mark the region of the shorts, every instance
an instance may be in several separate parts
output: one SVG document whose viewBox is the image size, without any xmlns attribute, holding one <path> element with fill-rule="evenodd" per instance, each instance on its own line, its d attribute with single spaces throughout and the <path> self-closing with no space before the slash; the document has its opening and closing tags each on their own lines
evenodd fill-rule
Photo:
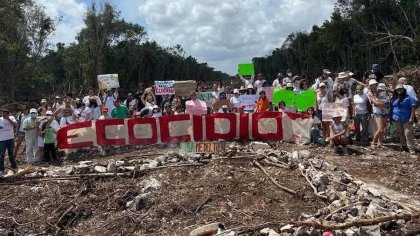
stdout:
<svg viewBox="0 0 420 236">
<path fill-rule="evenodd" d="M 25 132 L 19 131 L 18 130 L 17 136 L 20 137 L 25 137 Z"/>
<path fill-rule="evenodd" d="M 375 118 L 383 118 L 384 119 L 388 117 L 388 114 L 384 114 L 374 113 L 373 116 Z"/>
</svg>

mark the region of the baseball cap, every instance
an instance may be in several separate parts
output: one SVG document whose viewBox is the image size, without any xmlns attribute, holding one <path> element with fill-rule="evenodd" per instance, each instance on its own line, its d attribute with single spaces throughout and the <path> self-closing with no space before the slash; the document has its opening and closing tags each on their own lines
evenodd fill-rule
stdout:
<svg viewBox="0 0 420 236">
<path fill-rule="evenodd" d="M 323 69 L 323 73 L 327 74 L 331 74 L 331 71 L 328 69 Z"/>
<path fill-rule="evenodd" d="M 48 111 L 47 110 L 46 115 L 53 115 L 53 112 L 52 111 Z"/>
<path fill-rule="evenodd" d="M 372 69 L 376 70 L 380 70 L 380 65 L 378 64 L 373 64 L 372 67 Z"/>
<path fill-rule="evenodd" d="M 227 105 L 223 105 L 222 108 L 223 109 L 227 109 L 229 107 Z"/>
<path fill-rule="evenodd" d="M 293 83 L 287 83 L 286 86 L 286 88 L 293 88 L 293 86 L 294 88 Z"/>
<path fill-rule="evenodd" d="M 239 94 L 239 92 L 240 94 L 239 89 L 234 89 L 233 93 L 234 91 L 234 94 Z"/>
<path fill-rule="evenodd" d="M 323 82 L 319 84 L 319 87 L 327 87 L 325 83 L 324 84 Z"/>
<path fill-rule="evenodd" d="M 407 79 L 404 77 L 402 77 L 398 79 L 398 83 L 402 83 L 401 84 L 405 82 Z"/>
<path fill-rule="evenodd" d="M 153 109 L 159 109 L 159 106 L 155 105 L 154 104 Z"/>
<path fill-rule="evenodd" d="M 369 80 L 369 86 L 374 84 L 378 84 L 379 83 L 375 80 L 377 79 L 373 79 Z"/>
<path fill-rule="evenodd" d="M 37 113 L 37 110 L 34 108 L 30 109 L 30 112 L 28 113 Z"/>
<path fill-rule="evenodd" d="M 403 89 L 405 90 L 404 86 L 402 84 L 398 84 L 397 86 L 396 84 L 395 90 L 402 89 Z"/>
<path fill-rule="evenodd" d="M 40 103 L 47 103 L 47 100 L 46 99 L 42 99 Z"/>
</svg>

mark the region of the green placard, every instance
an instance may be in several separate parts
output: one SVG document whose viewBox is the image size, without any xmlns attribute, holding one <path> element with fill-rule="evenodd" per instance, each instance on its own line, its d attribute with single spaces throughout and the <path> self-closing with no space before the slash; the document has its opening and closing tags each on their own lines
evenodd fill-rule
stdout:
<svg viewBox="0 0 420 236">
<path fill-rule="evenodd" d="M 316 102 L 316 93 L 312 88 L 301 93 L 296 95 L 295 100 L 295 106 L 298 112 L 306 112 L 308 108 L 312 108 L 311 107 L 315 108 Z"/>
<path fill-rule="evenodd" d="M 196 147 L 195 143 L 191 142 L 186 142 L 188 143 L 181 143 L 180 148 L 181 146 L 181 150 L 188 153 L 195 152 Z"/>
<path fill-rule="evenodd" d="M 239 75 L 246 76 L 253 75 L 254 73 L 254 67 L 253 63 L 241 63 L 243 64 L 238 64 L 238 71 Z"/>
<path fill-rule="evenodd" d="M 280 101 L 284 101 L 286 105 L 287 106 L 289 107 L 294 106 L 295 94 L 293 91 L 288 90 L 284 89 L 280 89 L 276 88 L 273 92 L 272 101 L 273 105 L 278 106 L 278 103 L 279 105 Z"/>
</svg>

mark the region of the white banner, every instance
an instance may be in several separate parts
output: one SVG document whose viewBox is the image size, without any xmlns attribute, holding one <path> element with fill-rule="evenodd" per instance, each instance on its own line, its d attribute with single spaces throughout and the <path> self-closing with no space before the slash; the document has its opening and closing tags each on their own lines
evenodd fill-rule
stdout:
<svg viewBox="0 0 420 236">
<path fill-rule="evenodd" d="M 98 86 L 100 90 L 105 90 L 113 88 L 119 88 L 120 86 L 118 78 L 118 74 L 104 74 L 102 75 L 98 75 L 97 78 L 98 82 Z"/>
<path fill-rule="evenodd" d="M 155 94 L 158 95 L 170 95 L 175 94 L 175 85 L 173 80 L 171 81 L 155 81 Z"/>
</svg>

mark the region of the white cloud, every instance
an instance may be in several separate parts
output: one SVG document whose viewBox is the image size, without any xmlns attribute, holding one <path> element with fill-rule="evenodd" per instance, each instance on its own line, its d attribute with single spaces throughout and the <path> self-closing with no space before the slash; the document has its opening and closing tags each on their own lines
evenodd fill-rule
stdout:
<svg viewBox="0 0 420 236">
<path fill-rule="evenodd" d="M 55 44 L 59 42 L 62 42 L 67 44 L 75 41 L 75 37 L 80 30 L 84 27 L 84 15 L 87 9 L 87 5 L 82 2 L 78 2 L 75 0 L 35 0 L 36 3 L 44 6 L 46 14 L 54 19 L 59 19 L 61 16 L 61 22 L 57 23 L 56 29 L 51 38 L 51 43 Z"/>
<path fill-rule="evenodd" d="M 144 0 L 138 8 L 141 17 L 144 17 L 148 26 L 147 30 L 150 38 L 154 39 L 164 46 L 169 46 L 177 44 L 181 44 L 184 49 L 200 61 L 205 62 L 219 70 L 232 74 L 236 74 L 236 67 L 237 63 L 250 61 L 253 57 L 267 55 L 271 50 L 281 46 L 286 36 L 294 31 L 305 30 L 310 30 L 313 25 L 318 24 L 329 18 L 332 12 L 334 0 L 234 0 L 223 2 L 216 0 L 199 1 L 195 0 Z"/>
</svg>

